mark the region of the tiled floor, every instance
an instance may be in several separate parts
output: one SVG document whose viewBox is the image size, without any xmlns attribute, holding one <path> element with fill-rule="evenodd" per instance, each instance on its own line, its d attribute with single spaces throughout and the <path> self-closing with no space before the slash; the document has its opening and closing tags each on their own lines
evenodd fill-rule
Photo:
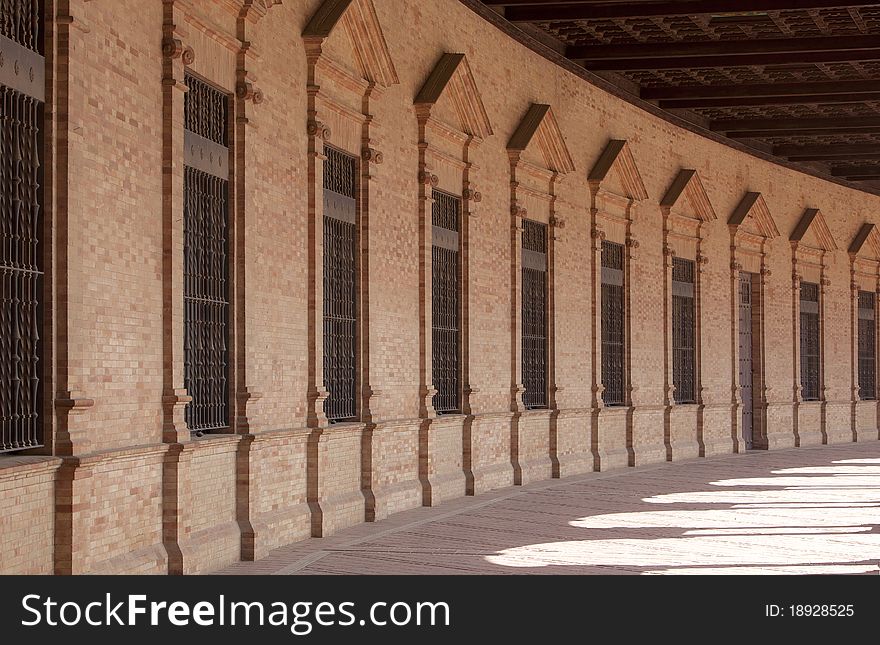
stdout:
<svg viewBox="0 0 880 645">
<path fill-rule="evenodd" d="M 278 549 L 259 562 L 235 564 L 219 574 L 529 574 L 880 573 L 880 442 L 874 442 L 752 453 L 588 475 L 501 490 L 481 496 L 456 500 L 432 509 L 422 508 L 398 514 L 380 523 L 360 525 L 323 539 L 312 539 Z"/>
</svg>

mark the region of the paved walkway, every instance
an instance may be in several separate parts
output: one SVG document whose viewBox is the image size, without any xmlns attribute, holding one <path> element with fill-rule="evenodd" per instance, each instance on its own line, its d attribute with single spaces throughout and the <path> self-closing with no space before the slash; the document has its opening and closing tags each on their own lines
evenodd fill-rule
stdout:
<svg viewBox="0 0 880 645">
<path fill-rule="evenodd" d="M 312 539 L 275 550 L 260 562 L 235 564 L 219 574 L 539 574 L 844 573 L 880 574 L 880 442 L 874 442 L 751 453 L 587 475 L 517 487 L 453 501 L 433 509 L 421 508 L 401 513 L 381 522 L 356 526 L 325 539 Z"/>
</svg>

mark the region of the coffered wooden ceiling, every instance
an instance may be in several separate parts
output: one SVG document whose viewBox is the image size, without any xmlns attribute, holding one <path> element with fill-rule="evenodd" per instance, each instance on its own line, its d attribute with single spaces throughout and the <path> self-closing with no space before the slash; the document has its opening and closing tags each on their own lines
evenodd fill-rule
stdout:
<svg viewBox="0 0 880 645">
<path fill-rule="evenodd" d="M 681 119 L 817 174 L 833 177 L 874 192 L 880 189 L 880 4 L 849 0 L 522 0 L 482 0 L 485 5 L 525 37 L 534 39 L 633 97 L 649 102 Z"/>
</svg>

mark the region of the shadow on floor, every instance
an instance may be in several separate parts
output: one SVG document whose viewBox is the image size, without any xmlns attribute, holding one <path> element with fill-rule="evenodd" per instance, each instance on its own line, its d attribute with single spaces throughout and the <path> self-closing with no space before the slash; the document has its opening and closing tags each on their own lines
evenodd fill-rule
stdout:
<svg viewBox="0 0 880 645">
<path fill-rule="evenodd" d="M 880 442 L 729 456 L 558 480 L 451 502 L 448 506 L 408 511 L 383 522 L 355 527 L 330 538 L 314 539 L 279 549 L 260 562 L 239 564 L 218 573 L 359 574 L 879 574 L 880 565 Z"/>
</svg>

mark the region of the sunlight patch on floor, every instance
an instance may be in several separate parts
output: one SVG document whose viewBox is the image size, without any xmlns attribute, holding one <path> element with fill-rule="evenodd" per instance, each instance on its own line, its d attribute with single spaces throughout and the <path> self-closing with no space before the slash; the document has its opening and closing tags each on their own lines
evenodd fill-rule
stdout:
<svg viewBox="0 0 880 645">
<path fill-rule="evenodd" d="M 846 464 L 784 469 L 771 476 L 719 480 L 706 485 L 721 488 L 659 495 L 641 500 L 651 504 L 663 504 L 668 508 L 591 515 L 570 521 L 569 526 L 585 530 L 584 539 L 540 543 L 510 548 L 486 558 L 492 564 L 515 568 L 560 567 L 609 567 L 650 569 L 642 573 L 878 573 L 878 566 L 867 562 L 880 562 L 880 532 L 875 532 L 880 522 L 880 466 Z M 880 460 L 857 460 L 871 465 Z M 709 504 L 716 507 L 707 509 L 694 506 Z"/>
<path fill-rule="evenodd" d="M 820 574 L 829 575 L 880 574 L 880 567 L 869 565 L 803 565 L 805 566 L 763 567 L 718 567 L 668 569 L 643 572 L 643 575 L 759 575 L 763 574 L 782 575 L 816 575 Z"/>
</svg>

